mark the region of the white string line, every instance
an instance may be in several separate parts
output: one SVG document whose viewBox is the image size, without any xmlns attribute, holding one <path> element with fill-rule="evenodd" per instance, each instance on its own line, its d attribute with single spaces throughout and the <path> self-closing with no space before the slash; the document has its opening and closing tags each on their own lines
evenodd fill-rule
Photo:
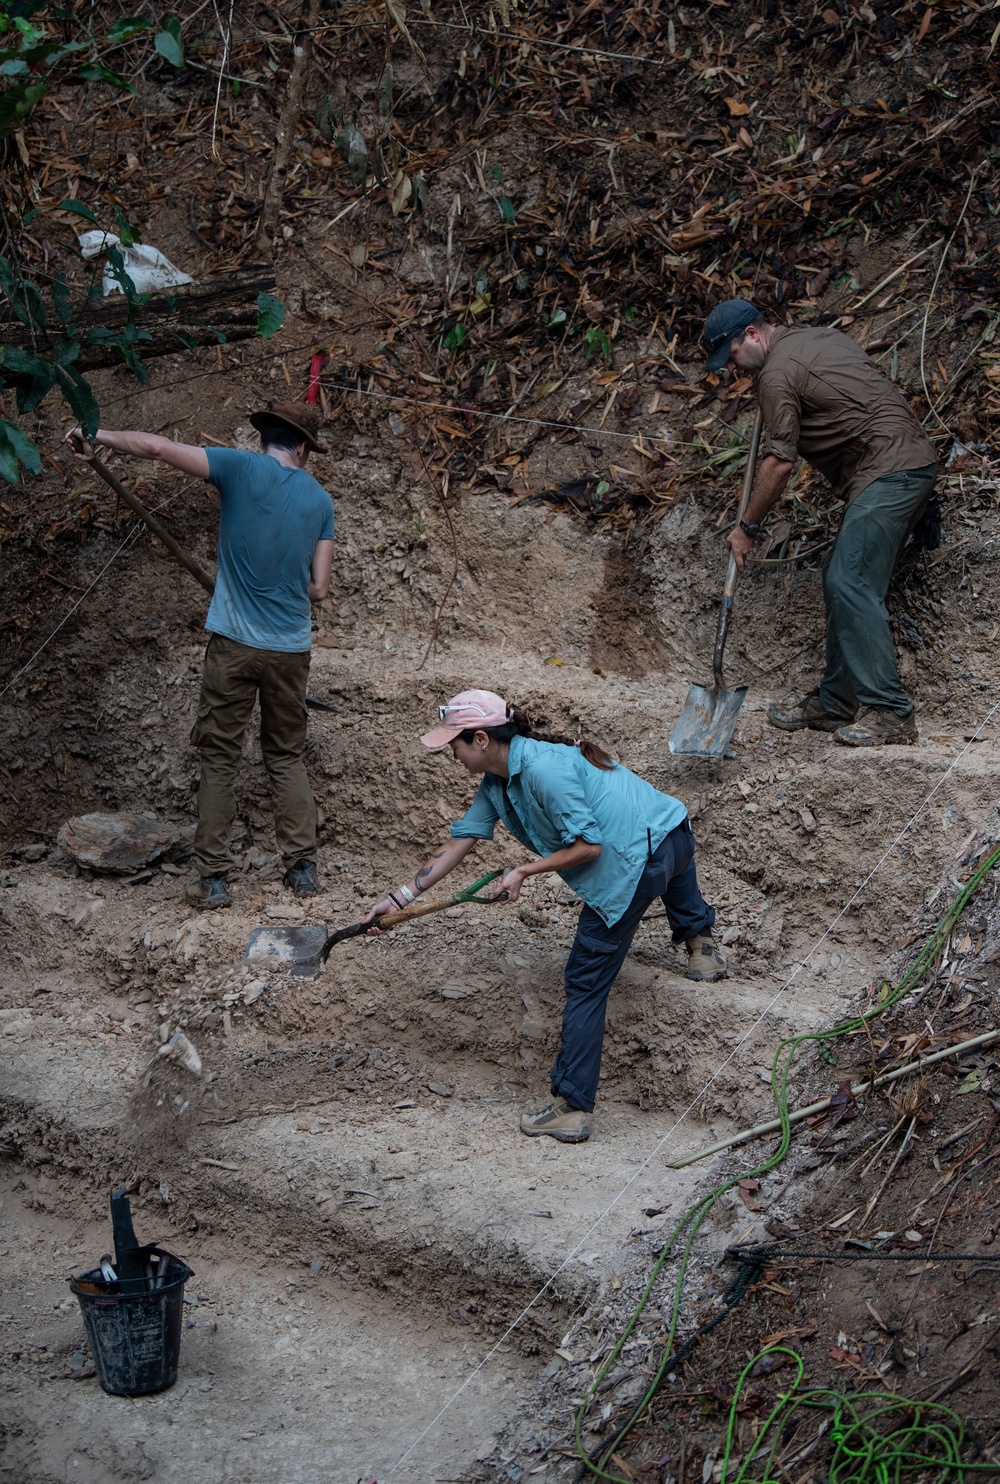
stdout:
<svg viewBox="0 0 1000 1484">
<path fill-rule="evenodd" d="M 425 17 L 414 16 L 414 22 L 434 28 L 458 30 L 483 39 L 505 40 L 516 43 L 531 46 L 539 45 L 603 59 L 611 59 L 644 64 L 662 68 L 683 62 L 683 56 L 676 56 L 666 59 L 613 51 L 601 50 L 530 35 L 501 30 L 476 29 L 470 26 L 454 22 L 433 21 Z"/>
<path fill-rule="evenodd" d="M 42 652 L 82 604 L 110 567 L 125 548 L 137 535 L 143 527 L 143 523 L 140 519 L 80 597 L 64 615 L 56 626 L 24 665 L 17 671 L 0 692 L 0 700 L 17 681 L 32 665 Z"/>
<path fill-rule="evenodd" d="M 392 1477 L 514 1332 L 632 1186 L 643 1174 L 741 1049 L 768 1016 L 777 1001 L 846 915 L 958 765 L 1000 709 L 1000 699 L 993 706 L 963 749 L 958 753 L 900 832 L 886 848 L 876 863 L 809 952 L 796 966 L 749 1029 L 659 1141 L 637 1170 L 592 1224 L 535 1295 L 461 1385 L 391 1468 L 388 1477 Z"/>
<path fill-rule="evenodd" d="M 407 21 L 410 26 L 421 25 L 433 28 L 457 30 L 483 40 L 508 41 L 519 45 L 538 46 L 573 52 L 600 59 L 610 59 L 643 64 L 663 68 L 682 63 L 685 57 L 675 53 L 669 59 L 591 48 L 581 45 L 498 29 L 490 30 L 456 22 L 435 21 L 423 16 L 413 16 Z M 319 35 L 334 30 L 365 30 L 365 20 L 332 22 L 316 27 L 313 34 Z M 288 38 L 265 32 L 243 11 L 244 16 L 263 39 L 279 39 L 285 42 Z"/>
<path fill-rule="evenodd" d="M 439 404 L 422 401 L 415 401 L 404 394 L 364 388 L 322 380 L 320 384 L 326 389 L 401 403 L 400 410 L 405 411 L 407 407 L 415 407 L 426 410 L 437 410 L 463 416 L 467 413 L 475 417 L 491 419 L 500 423 L 513 422 L 551 428 L 568 432 L 588 433 L 627 440 L 634 445 L 637 440 L 647 439 L 651 444 L 664 442 L 664 434 L 645 433 L 640 430 L 634 433 L 624 433 L 596 426 L 567 423 L 528 417 L 507 413 L 498 413 L 476 408 L 466 408 L 453 404 Z M 630 390 L 640 383 L 627 384 Z"/>
</svg>

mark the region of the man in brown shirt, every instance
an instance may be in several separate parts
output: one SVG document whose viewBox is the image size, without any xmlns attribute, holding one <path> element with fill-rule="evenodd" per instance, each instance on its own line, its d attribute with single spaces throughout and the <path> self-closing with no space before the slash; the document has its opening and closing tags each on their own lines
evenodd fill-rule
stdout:
<svg viewBox="0 0 1000 1484">
<path fill-rule="evenodd" d="M 753 375 L 766 429 L 763 452 L 745 517 L 726 539 L 740 571 L 762 528 L 761 522 L 781 496 L 798 461 L 804 458 L 826 476 L 846 507 L 836 540 L 824 566 L 823 581 L 827 623 L 825 671 L 819 686 L 793 705 L 769 707 L 769 722 L 786 731 L 807 727 L 832 732 L 836 741 L 853 746 L 915 742 L 917 735 L 913 706 L 900 681 L 885 600 L 897 556 L 932 495 L 937 472 L 936 451 L 901 394 L 849 337 L 834 329 L 772 326 L 747 300 L 720 303 L 708 316 L 704 337 L 711 371 L 726 366 Z"/>
</svg>

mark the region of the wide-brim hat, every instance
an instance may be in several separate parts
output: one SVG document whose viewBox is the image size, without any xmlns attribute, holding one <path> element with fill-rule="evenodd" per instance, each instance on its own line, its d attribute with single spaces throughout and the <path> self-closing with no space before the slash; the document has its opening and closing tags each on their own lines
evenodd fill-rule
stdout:
<svg viewBox="0 0 1000 1484">
<path fill-rule="evenodd" d="M 251 414 L 249 421 L 260 432 L 262 423 L 266 426 L 267 421 L 277 420 L 288 425 L 303 436 L 312 451 L 323 452 L 325 447 L 318 437 L 324 422 L 322 411 L 318 406 L 304 402 L 276 402 L 269 402 L 265 409 Z"/>
</svg>

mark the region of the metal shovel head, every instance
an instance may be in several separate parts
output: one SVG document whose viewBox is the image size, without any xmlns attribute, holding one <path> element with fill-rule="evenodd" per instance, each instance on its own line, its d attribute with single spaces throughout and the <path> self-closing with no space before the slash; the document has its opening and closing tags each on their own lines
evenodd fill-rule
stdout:
<svg viewBox="0 0 1000 1484">
<path fill-rule="evenodd" d="M 747 693 L 746 685 L 730 689 L 692 685 L 678 720 L 669 739 L 669 751 L 673 754 L 712 758 L 724 756 L 731 740 L 738 714 Z"/>
<path fill-rule="evenodd" d="M 323 966 L 320 954 L 328 935 L 327 927 L 321 924 L 286 927 L 259 927 L 252 930 L 245 956 L 245 961 L 266 961 L 272 965 L 290 971 L 295 977 L 316 978 Z"/>
</svg>

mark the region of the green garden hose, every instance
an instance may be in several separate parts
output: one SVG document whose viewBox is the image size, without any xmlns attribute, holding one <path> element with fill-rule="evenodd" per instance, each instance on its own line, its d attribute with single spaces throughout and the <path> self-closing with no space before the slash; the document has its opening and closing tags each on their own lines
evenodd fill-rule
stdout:
<svg viewBox="0 0 1000 1484">
<path fill-rule="evenodd" d="M 964 1424 L 956 1412 L 940 1403 L 913 1400 L 884 1392 L 857 1392 L 848 1396 L 827 1388 L 800 1388 L 804 1373 L 803 1359 L 787 1346 L 775 1345 L 759 1352 L 742 1370 L 730 1405 L 720 1484 L 787 1484 L 788 1476 L 775 1456 L 780 1448 L 787 1447 L 791 1432 L 804 1411 L 827 1413 L 832 1456 L 826 1471 L 829 1484 L 899 1484 L 905 1472 L 924 1471 L 928 1484 L 962 1483 L 967 1472 L 1000 1472 L 1000 1464 L 963 1462 L 960 1452 L 966 1443 Z M 730 1473 L 740 1398 L 745 1383 L 756 1365 L 766 1356 L 787 1355 L 797 1370 L 791 1389 L 779 1396 L 735 1475 Z M 750 1472 L 762 1460 L 764 1473 Z"/>
<path fill-rule="evenodd" d="M 694 1242 L 707 1215 L 720 1198 L 744 1179 L 767 1175 L 784 1160 L 790 1146 L 792 1130 L 788 1108 L 788 1080 L 793 1062 L 801 1046 L 810 1041 L 824 1043 L 868 1029 L 868 1025 L 916 987 L 984 878 L 1000 861 L 1000 847 L 995 848 L 976 869 L 939 922 L 928 943 L 895 988 L 884 985 L 878 1004 L 868 1013 L 843 1021 L 826 1031 L 803 1033 L 781 1041 L 772 1061 L 771 1085 L 781 1125 L 781 1136 L 774 1154 L 750 1171 L 732 1176 L 694 1203 L 678 1220 L 664 1248 L 658 1254 L 638 1303 L 622 1333 L 590 1387 L 575 1417 L 575 1444 L 582 1464 L 576 1479 L 592 1476 L 616 1484 L 629 1484 L 620 1475 L 607 1470 L 608 1459 L 634 1427 L 676 1363 L 674 1345 L 683 1290 Z M 589 1404 L 618 1358 L 647 1305 L 663 1265 L 681 1242 L 680 1257 L 663 1357 L 646 1390 L 611 1437 L 588 1454 L 583 1442 L 583 1427 Z M 876 1477 L 870 1474 L 864 1484 L 870 1484 Z M 837 1477 L 830 1473 L 831 1484 L 837 1484 Z"/>
</svg>

